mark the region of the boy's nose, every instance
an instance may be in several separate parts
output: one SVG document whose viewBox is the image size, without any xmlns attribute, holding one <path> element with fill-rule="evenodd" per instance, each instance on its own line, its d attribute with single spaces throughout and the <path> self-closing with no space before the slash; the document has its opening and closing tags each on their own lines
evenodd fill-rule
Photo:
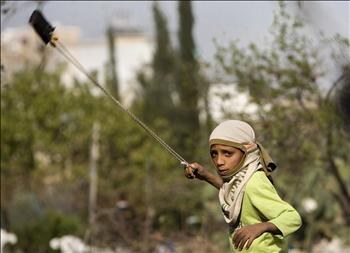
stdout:
<svg viewBox="0 0 350 253">
<path fill-rule="evenodd" d="M 225 162 L 224 161 L 223 157 L 219 155 L 217 160 L 217 164 L 218 166 L 223 165 L 224 165 Z"/>
</svg>

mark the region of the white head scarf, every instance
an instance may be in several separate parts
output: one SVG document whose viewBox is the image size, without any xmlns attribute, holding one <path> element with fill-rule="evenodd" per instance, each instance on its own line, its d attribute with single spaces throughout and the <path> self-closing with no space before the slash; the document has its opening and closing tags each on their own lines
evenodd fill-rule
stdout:
<svg viewBox="0 0 350 253">
<path fill-rule="evenodd" d="M 224 182 L 219 192 L 219 199 L 226 223 L 227 223 L 232 227 L 236 227 L 242 204 L 244 189 L 246 184 L 255 171 L 262 169 L 268 174 L 276 167 L 270 157 L 261 145 L 255 141 L 255 133 L 252 127 L 248 123 L 237 120 L 228 120 L 218 125 L 213 131 L 210 136 L 209 141 L 210 146 L 216 144 L 229 145 L 241 149 L 244 153 L 242 160 L 237 167 L 233 168 L 228 175 L 222 177 Z M 249 150 L 243 145 L 252 144 Z"/>
</svg>

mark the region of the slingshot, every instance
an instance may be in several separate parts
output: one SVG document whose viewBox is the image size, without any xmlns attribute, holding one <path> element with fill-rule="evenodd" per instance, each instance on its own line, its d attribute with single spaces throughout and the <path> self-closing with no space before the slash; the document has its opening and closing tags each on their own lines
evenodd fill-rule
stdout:
<svg viewBox="0 0 350 253">
<path fill-rule="evenodd" d="M 79 62 L 58 39 L 53 33 L 55 29 L 51 24 L 47 21 L 39 10 L 35 10 L 30 17 L 29 22 L 45 44 L 49 44 L 60 52 L 63 57 L 71 63 L 79 70 L 96 86 L 120 108 L 124 112 L 128 114 L 130 118 L 138 124 L 142 128 L 152 137 L 166 150 L 174 157 L 179 160 L 182 166 L 189 166 L 189 163 L 171 147 L 135 115 L 121 104 L 116 98 L 96 81 Z"/>
</svg>

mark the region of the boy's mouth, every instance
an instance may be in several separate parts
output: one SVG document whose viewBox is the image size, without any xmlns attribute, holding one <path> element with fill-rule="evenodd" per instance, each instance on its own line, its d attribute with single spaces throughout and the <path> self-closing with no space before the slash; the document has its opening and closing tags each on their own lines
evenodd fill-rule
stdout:
<svg viewBox="0 0 350 253">
<path fill-rule="evenodd" d="M 227 174 L 227 173 L 229 170 L 230 169 L 222 168 L 218 168 L 218 172 L 220 175 L 224 175 Z"/>
</svg>

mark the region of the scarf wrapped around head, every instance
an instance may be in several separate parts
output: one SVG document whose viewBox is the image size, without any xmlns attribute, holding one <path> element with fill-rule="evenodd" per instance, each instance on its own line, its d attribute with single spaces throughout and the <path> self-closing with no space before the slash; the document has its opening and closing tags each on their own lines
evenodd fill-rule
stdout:
<svg viewBox="0 0 350 253">
<path fill-rule="evenodd" d="M 209 141 L 210 146 L 218 144 L 231 146 L 242 150 L 244 154 L 239 164 L 230 170 L 227 175 L 221 176 L 224 182 L 219 192 L 219 199 L 226 223 L 233 227 L 237 226 L 237 220 L 240 213 L 243 197 L 244 189 L 246 184 L 255 171 L 262 169 L 268 177 L 276 167 L 276 166 L 267 152 L 260 143 L 256 142 L 255 137 L 255 133 L 252 127 L 248 123 L 237 120 L 228 120 L 218 125 L 213 131 L 210 136 Z M 248 149 L 244 146 L 249 144 L 252 146 Z"/>
</svg>

